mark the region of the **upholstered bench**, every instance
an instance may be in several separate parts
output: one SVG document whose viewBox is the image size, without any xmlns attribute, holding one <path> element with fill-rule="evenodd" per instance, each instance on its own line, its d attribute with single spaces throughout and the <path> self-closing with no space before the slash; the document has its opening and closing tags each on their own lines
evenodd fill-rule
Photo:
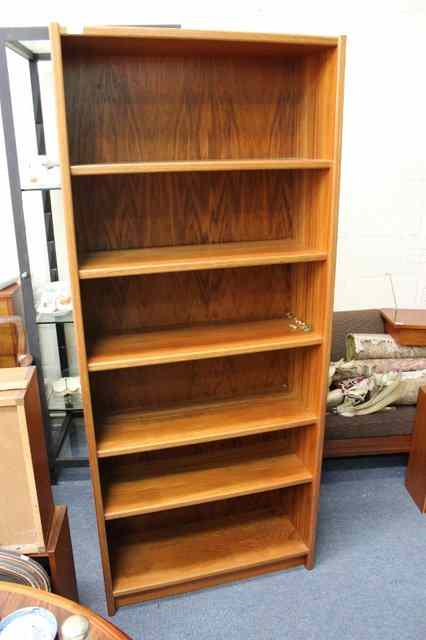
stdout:
<svg viewBox="0 0 426 640">
<path fill-rule="evenodd" d="M 335 414 L 327 414 L 326 419 L 325 443 L 324 456 L 329 457 L 409 452 L 416 410 L 416 406 L 400 406 L 365 416 L 345 417 Z M 331 361 L 336 361 L 345 356 L 345 336 L 349 333 L 383 333 L 385 328 L 379 310 L 359 310 L 353 311 L 334 312 Z"/>
</svg>

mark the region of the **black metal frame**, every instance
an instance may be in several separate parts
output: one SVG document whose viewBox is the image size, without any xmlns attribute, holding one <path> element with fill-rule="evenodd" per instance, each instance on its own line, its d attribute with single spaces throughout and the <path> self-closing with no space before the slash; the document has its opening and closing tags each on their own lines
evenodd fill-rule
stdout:
<svg viewBox="0 0 426 640">
<path fill-rule="evenodd" d="M 23 206 L 22 189 L 20 181 L 18 157 L 13 115 L 9 75 L 7 66 L 6 47 L 28 60 L 29 66 L 38 154 L 45 154 L 45 141 L 37 61 L 50 60 L 50 54 L 33 52 L 20 41 L 49 41 L 48 27 L 25 27 L 21 28 L 0 28 L 0 97 L 13 215 L 20 273 L 24 320 L 28 337 L 28 348 L 32 355 L 37 369 L 44 426 L 52 479 L 55 479 L 56 470 L 65 466 L 86 466 L 89 461 L 85 458 L 58 459 L 74 417 L 83 416 L 82 408 L 76 408 L 72 399 L 64 401 L 64 409 L 52 409 L 51 415 L 65 414 L 58 434 L 54 440 L 49 422 L 49 409 L 45 390 L 38 330 L 38 324 L 51 323 L 41 317 L 38 321 L 35 310 Z M 34 187 L 42 194 L 45 228 L 51 281 L 58 281 L 58 273 L 50 195 L 51 189 Z M 64 377 L 69 375 L 69 366 L 65 336 L 65 325 L 70 319 L 55 322 L 61 373 Z M 148 27 L 181 28 L 179 24 L 145 25 L 140 26 Z"/>
<path fill-rule="evenodd" d="M 38 323 L 35 309 L 25 225 L 22 192 L 19 171 L 18 156 L 13 114 L 9 74 L 7 64 L 7 48 L 28 60 L 29 68 L 38 154 L 45 154 L 45 141 L 37 61 L 50 59 L 50 54 L 35 53 L 19 41 L 49 41 L 49 33 L 47 27 L 27 27 L 25 28 L 0 28 L 0 99 L 12 206 L 21 283 L 24 320 L 28 337 L 28 349 L 32 355 L 37 369 L 45 434 L 51 472 L 54 479 L 57 460 L 72 423 L 73 416 L 83 416 L 82 409 L 75 409 L 71 403 L 69 408 L 65 402 L 63 422 L 58 434 L 54 440 L 50 426 L 48 405 L 45 389 L 38 329 L 38 324 L 44 324 L 42 318 Z M 51 282 L 58 280 L 58 274 L 50 195 L 50 189 L 38 189 L 42 197 Z M 69 366 L 66 345 L 64 322 L 55 322 L 61 372 L 63 376 L 69 375 Z M 88 463 L 85 459 L 61 461 L 60 467 L 68 462 L 72 465 Z"/>
</svg>

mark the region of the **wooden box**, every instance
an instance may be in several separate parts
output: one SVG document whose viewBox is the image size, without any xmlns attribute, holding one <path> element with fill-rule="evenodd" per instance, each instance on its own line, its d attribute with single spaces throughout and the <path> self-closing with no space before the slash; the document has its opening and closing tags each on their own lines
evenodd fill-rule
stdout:
<svg viewBox="0 0 426 640">
<path fill-rule="evenodd" d="M 54 507 L 49 477 L 48 464 L 40 405 L 38 385 L 35 367 L 0 368 L 0 426 L 1 432 L 0 487 L 0 547 L 17 550 L 26 553 L 45 551 L 48 539 Z"/>
</svg>

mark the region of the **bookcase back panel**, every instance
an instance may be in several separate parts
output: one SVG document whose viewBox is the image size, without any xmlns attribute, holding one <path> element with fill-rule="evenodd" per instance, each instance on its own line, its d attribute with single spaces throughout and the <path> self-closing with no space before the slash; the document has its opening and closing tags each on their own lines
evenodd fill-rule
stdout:
<svg viewBox="0 0 426 640">
<path fill-rule="evenodd" d="M 226 55 L 173 55 L 136 52 L 132 55 L 73 50 L 70 41 L 64 48 L 64 81 L 71 164 L 113 162 L 298 157 L 320 157 L 330 151 L 326 124 L 327 114 L 333 110 L 333 96 L 322 90 L 325 74 L 333 74 L 326 63 L 333 54 L 328 51 L 315 56 L 298 56 Z"/>
<path fill-rule="evenodd" d="M 122 481 L 134 479 L 137 475 L 142 481 L 145 474 L 150 476 L 158 472 L 159 476 L 171 473 L 176 473 L 190 466 L 208 467 L 209 463 L 213 465 L 215 457 L 238 455 L 252 457 L 261 456 L 263 451 L 269 455 L 290 454 L 298 454 L 299 438 L 304 436 L 304 428 L 299 429 L 278 431 L 251 436 L 214 441 L 210 441 L 207 452 L 205 444 L 201 444 L 135 454 L 124 457 L 112 458 L 101 462 L 102 474 L 110 482 L 112 477 L 117 476 Z"/>
<path fill-rule="evenodd" d="M 301 42 L 291 36 L 287 38 L 270 40 L 268 36 L 248 40 L 244 38 L 210 38 L 207 31 L 199 32 L 202 37 L 184 37 L 184 31 L 179 29 L 178 37 L 168 37 L 171 33 L 170 28 L 163 32 L 165 37 L 160 37 L 159 32 L 152 38 L 147 33 L 147 28 L 143 27 L 133 38 L 128 32 L 121 37 L 98 33 L 95 37 L 76 34 L 68 34 L 62 41 L 63 57 L 76 56 L 86 57 L 91 56 L 118 55 L 135 56 L 148 55 L 159 56 L 169 55 L 185 57 L 202 56 L 254 56 L 267 59 L 274 57 L 287 60 L 315 55 L 319 56 L 325 53 L 333 53 L 336 49 L 337 41 L 333 38 L 328 42 L 308 37 L 309 41 Z"/>
<path fill-rule="evenodd" d="M 313 498 L 313 489 L 312 484 L 305 484 L 303 485 L 295 486 L 282 492 L 282 503 L 292 522 L 302 539 L 308 544 L 309 542 L 311 527 L 311 521 Z M 311 440 L 311 448 L 315 450 L 315 440 Z"/>
<path fill-rule="evenodd" d="M 77 239 L 80 252 L 85 252 L 199 244 L 290 239 L 303 240 L 304 232 L 314 212 L 322 208 L 329 173 L 325 171 L 257 171 L 172 173 L 75 177 L 73 181 L 74 205 Z"/>
<path fill-rule="evenodd" d="M 90 382 L 95 416 L 109 413 L 142 408 L 147 409 L 165 408 L 169 406 L 218 401 L 223 399 L 238 398 L 258 393 L 279 392 L 283 393 L 292 392 L 294 387 L 294 362 L 306 349 L 297 349 L 266 352 L 169 364 L 148 366 L 112 371 L 103 371 L 90 374 Z"/>
<path fill-rule="evenodd" d="M 85 314 L 86 333 L 95 337 L 106 334 L 180 326 L 190 326 L 196 324 L 262 320 L 283 318 L 290 309 L 292 292 L 291 267 L 287 265 L 275 265 L 256 268 L 223 269 L 142 276 L 82 281 L 82 297 Z"/>
<path fill-rule="evenodd" d="M 147 463 L 155 463 L 161 460 L 164 464 L 165 470 L 176 465 L 176 455 L 181 456 L 182 463 L 186 465 L 186 460 L 193 456 L 197 457 L 207 453 L 208 455 L 222 454 L 229 451 L 230 453 L 253 448 L 271 448 L 278 454 L 279 452 L 296 453 L 296 440 L 295 435 L 300 429 L 293 430 L 286 430 L 228 439 L 209 442 L 208 451 L 206 453 L 206 448 L 205 444 L 197 444 L 175 449 L 168 449 L 137 454 L 128 456 L 128 462 L 137 465 L 144 461 Z M 112 462 L 116 464 L 120 462 L 117 458 Z"/>
<path fill-rule="evenodd" d="M 235 498 L 175 509 L 123 519 L 112 520 L 106 524 L 110 540 L 128 535 L 133 536 L 135 540 L 142 540 L 153 531 L 157 533 L 164 528 L 164 535 L 173 532 L 172 526 L 199 524 L 208 527 L 210 521 L 237 514 L 249 514 L 254 511 L 287 510 L 290 517 L 294 517 L 297 513 L 296 503 L 302 494 L 307 494 L 308 484 L 301 487 L 291 487 L 279 490 L 269 491 Z M 252 540 L 255 549 L 257 540 Z M 218 543 L 220 546 L 220 535 L 218 535 Z M 274 535 L 273 530 L 270 535 Z"/>
</svg>

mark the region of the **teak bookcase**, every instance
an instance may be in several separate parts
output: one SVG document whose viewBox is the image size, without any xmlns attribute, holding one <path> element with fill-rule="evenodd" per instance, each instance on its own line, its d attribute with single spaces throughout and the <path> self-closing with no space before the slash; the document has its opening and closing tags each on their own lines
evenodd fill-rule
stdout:
<svg viewBox="0 0 426 640">
<path fill-rule="evenodd" d="M 345 38 L 330 38 L 138 28 L 88 28 L 76 35 L 51 25 L 69 256 L 89 452 L 109 613 L 119 606 L 303 564 L 313 567 L 334 278 Z"/>
</svg>

